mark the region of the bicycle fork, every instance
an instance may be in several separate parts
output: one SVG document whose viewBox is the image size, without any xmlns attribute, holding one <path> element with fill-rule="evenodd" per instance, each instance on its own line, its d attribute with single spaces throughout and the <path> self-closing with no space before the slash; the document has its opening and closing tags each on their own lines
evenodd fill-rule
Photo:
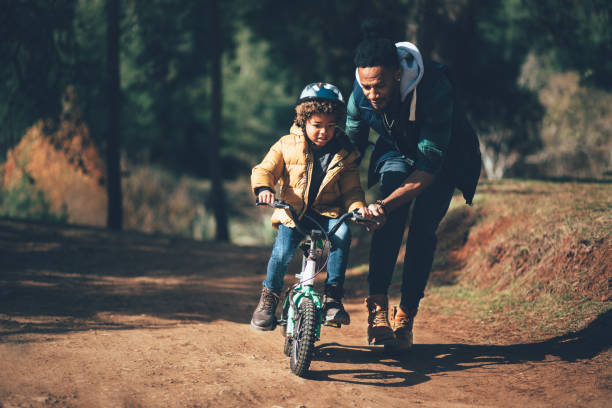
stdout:
<svg viewBox="0 0 612 408">
<path fill-rule="evenodd" d="M 320 336 L 322 319 L 322 312 L 323 305 L 320 298 L 313 288 L 314 284 L 314 279 L 317 273 L 316 269 L 317 249 L 316 243 L 319 239 L 312 239 L 308 249 L 305 254 L 301 273 L 295 276 L 301 280 L 287 295 L 283 307 L 283 311 L 287 311 L 286 316 L 281 316 L 280 324 L 286 324 L 286 335 L 293 335 L 294 333 L 296 315 L 302 300 L 306 297 L 312 299 L 317 311 L 317 322 L 316 327 L 315 340 L 319 340 Z"/>
</svg>

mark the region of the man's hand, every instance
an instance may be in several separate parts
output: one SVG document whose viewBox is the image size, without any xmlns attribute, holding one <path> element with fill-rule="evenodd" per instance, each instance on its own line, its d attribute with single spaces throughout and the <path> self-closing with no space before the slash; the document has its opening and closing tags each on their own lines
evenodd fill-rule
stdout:
<svg viewBox="0 0 612 408">
<path fill-rule="evenodd" d="M 275 199 L 275 193 L 271 191 L 266 189 L 266 190 L 261 191 L 258 196 L 258 201 L 261 203 L 269 204 L 273 204 Z"/>
<path fill-rule="evenodd" d="M 361 207 L 363 208 L 359 208 L 358 211 L 361 217 L 368 219 L 373 219 L 371 211 L 366 207 Z"/>
<path fill-rule="evenodd" d="M 367 228 L 368 231 L 372 231 L 377 229 L 381 227 L 385 224 L 386 220 L 386 215 L 384 210 L 381 205 L 376 203 L 372 203 L 366 209 L 369 214 L 369 219 L 373 219 L 379 223 L 378 225 L 374 224 L 369 224 Z"/>
</svg>

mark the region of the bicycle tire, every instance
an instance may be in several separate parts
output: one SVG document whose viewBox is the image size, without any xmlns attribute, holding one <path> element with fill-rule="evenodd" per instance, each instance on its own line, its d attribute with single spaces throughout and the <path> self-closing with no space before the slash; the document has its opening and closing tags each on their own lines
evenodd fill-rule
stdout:
<svg viewBox="0 0 612 408">
<path fill-rule="evenodd" d="M 291 347 L 290 364 L 291 371 L 299 377 L 303 377 L 307 374 L 312 358 L 314 350 L 314 345 L 316 334 L 316 309 L 313 300 L 309 298 L 303 298 L 300 303 Z"/>
</svg>

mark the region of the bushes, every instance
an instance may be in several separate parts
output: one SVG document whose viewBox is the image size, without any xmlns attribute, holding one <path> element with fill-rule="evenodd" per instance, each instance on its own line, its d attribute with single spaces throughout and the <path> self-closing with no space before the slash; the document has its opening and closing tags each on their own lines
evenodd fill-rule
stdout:
<svg viewBox="0 0 612 408">
<path fill-rule="evenodd" d="M 30 182 L 29 177 L 22 177 L 20 181 L 8 189 L 4 188 L 0 189 L 0 216 L 15 218 L 29 219 L 33 219 L 56 222 L 64 222 L 68 219 L 66 212 L 57 213 L 53 212 L 49 202 L 42 191 L 36 188 L 34 184 Z"/>
</svg>

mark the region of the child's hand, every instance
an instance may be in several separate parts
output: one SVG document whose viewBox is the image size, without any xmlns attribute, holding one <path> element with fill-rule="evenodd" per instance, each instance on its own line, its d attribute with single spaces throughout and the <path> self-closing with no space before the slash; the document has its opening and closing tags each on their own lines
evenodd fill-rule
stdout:
<svg viewBox="0 0 612 408">
<path fill-rule="evenodd" d="M 261 203 L 269 204 L 273 204 L 275 199 L 275 193 L 269 190 L 264 190 L 259 193 L 258 197 L 258 201 Z"/>
</svg>

